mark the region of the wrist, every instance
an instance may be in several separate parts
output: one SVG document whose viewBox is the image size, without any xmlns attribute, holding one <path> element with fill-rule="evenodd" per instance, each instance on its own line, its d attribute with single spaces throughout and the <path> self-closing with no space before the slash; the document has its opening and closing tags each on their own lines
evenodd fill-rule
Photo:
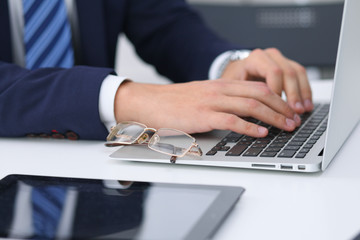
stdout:
<svg viewBox="0 0 360 240">
<path fill-rule="evenodd" d="M 159 105 L 163 103 L 160 96 L 171 94 L 171 87 L 176 84 L 165 85 L 159 84 L 136 83 L 138 82 L 127 81 L 122 84 L 118 89 L 115 98 L 115 114 L 116 122 L 129 121 L 133 121 L 151 125 L 151 126 L 155 126 L 159 122 L 157 120 L 152 122 L 148 119 L 156 119 L 157 114 L 163 109 L 159 109 Z"/>
<path fill-rule="evenodd" d="M 226 52 L 228 54 L 224 57 L 225 56 L 222 56 L 221 63 L 218 65 L 216 73 L 214 77 L 212 78 L 216 79 L 221 78 L 230 65 L 235 62 L 241 60 L 243 60 L 248 57 L 251 51 L 249 50 L 236 50 L 232 51 Z"/>
<path fill-rule="evenodd" d="M 129 110 L 130 110 L 128 106 L 131 105 L 131 101 L 132 101 L 131 97 L 132 93 L 131 95 L 132 90 L 131 89 L 134 82 L 130 81 L 124 81 L 118 88 L 115 95 L 114 104 L 114 112 L 116 123 L 127 120 L 132 120 L 128 118 L 127 114 L 129 114 Z"/>
</svg>

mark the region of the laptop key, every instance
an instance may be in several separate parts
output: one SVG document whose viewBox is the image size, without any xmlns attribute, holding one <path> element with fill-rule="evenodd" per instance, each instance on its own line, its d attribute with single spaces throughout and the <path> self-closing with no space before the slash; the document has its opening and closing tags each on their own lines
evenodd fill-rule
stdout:
<svg viewBox="0 0 360 240">
<path fill-rule="evenodd" d="M 291 141 L 291 143 L 290 141 L 288 145 L 291 146 L 299 146 L 303 145 L 303 142 Z"/>
<path fill-rule="evenodd" d="M 259 139 L 255 141 L 255 144 L 267 144 L 271 142 L 271 140 L 267 139 Z"/>
<path fill-rule="evenodd" d="M 217 152 L 218 151 L 211 150 L 207 152 L 206 155 L 211 156 L 215 155 Z"/>
<path fill-rule="evenodd" d="M 278 152 L 264 152 L 259 156 L 262 157 L 275 157 L 277 153 Z"/>
<path fill-rule="evenodd" d="M 256 148 L 252 147 L 248 149 L 243 155 L 244 156 L 250 156 L 254 157 L 258 155 L 263 149 L 261 148 Z"/>
<path fill-rule="evenodd" d="M 321 137 L 318 135 L 314 135 L 309 139 L 313 140 L 317 140 Z"/>
<path fill-rule="evenodd" d="M 326 127 L 320 127 L 318 130 L 318 132 L 322 133 L 326 131 Z"/>
<path fill-rule="evenodd" d="M 265 152 L 278 152 L 282 149 L 279 147 L 269 147 L 265 149 Z"/>
<path fill-rule="evenodd" d="M 302 147 L 304 148 L 311 149 L 313 146 L 313 144 L 306 144 Z"/>
<path fill-rule="evenodd" d="M 309 130 L 313 132 L 316 128 L 316 126 L 312 126 L 306 125 L 302 128 L 305 130 Z"/>
<path fill-rule="evenodd" d="M 286 138 L 282 139 L 277 138 L 272 142 L 275 143 L 287 143 L 290 138 Z"/>
<path fill-rule="evenodd" d="M 304 158 L 306 155 L 306 153 L 299 153 L 294 157 L 297 158 Z"/>
<path fill-rule="evenodd" d="M 308 139 L 306 138 L 296 137 L 291 141 L 294 142 L 299 142 L 303 143 Z"/>
<path fill-rule="evenodd" d="M 298 133 L 295 137 L 307 138 L 312 134 L 307 133 Z"/>
<path fill-rule="evenodd" d="M 242 138 L 241 141 L 247 141 L 254 142 L 252 141 L 256 140 L 256 138 L 248 136 L 246 136 Z"/>
<path fill-rule="evenodd" d="M 226 137 L 222 139 L 222 142 L 227 142 L 225 143 L 231 142 L 229 143 L 234 143 L 239 141 L 240 137 Z"/>
<path fill-rule="evenodd" d="M 298 151 L 296 150 L 300 149 L 300 146 L 287 146 L 283 149 L 286 150 L 293 150 Z"/>
<path fill-rule="evenodd" d="M 245 135 L 241 134 L 235 132 L 231 132 L 225 137 L 235 137 L 233 138 L 238 137 L 239 137 L 239 138 L 244 136 Z"/>
<path fill-rule="evenodd" d="M 286 158 L 284 157 L 290 158 L 294 156 L 296 152 L 295 150 L 284 150 L 277 156 L 282 157 L 283 157 Z"/>
<path fill-rule="evenodd" d="M 302 130 L 298 132 L 301 134 L 309 134 L 313 133 L 313 130 L 307 129 L 302 129 Z"/>
<path fill-rule="evenodd" d="M 258 120 L 257 119 L 250 117 L 245 117 L 244 120 L 249 122 L 256 123 L 260 120 Z"/>
<path fill-rule="evenodd" d="M 276 137 L 276 140 L 283 140 L 281 139 L 287 140 L 291 139 L 292 136 L 290 135 L 280 135 Z"/>
<path fill-rule="evenodd" d="M 228 143 L 224 142 L 219 142 L 219 144 L 218 142 L 216 146 L 224 146 Z"/>
<path fill-rule="evenodd" d="M 241 142 L 236 143 L 240 145 L 244 145 L 248 146 L 252 144 L 254 142 L 246 141 L 239 141 Z"/>
<path fill-rule="evenodd" d="M 311 150 L 308 148 L 303 148 L 298 152 L 301 153 L 307 153 Z"/>
<path fill-rule="evenodd" d="M 324 132 L 316 131 L 314 134 L 314 136 L 319 136 L 320 137 L 323 133 Z"/>
<path fill-rule="evenodd" d="M 252 147 L 257 148 L 264 148 L 268 145 L 264 143 L 260 144 L 254 143 L 252 146 Z"/>
<path fill-rule="evenodd" d="M 286 144 L 284 143 L 272 143 L 268 146 L 271 147 L 276 147 L 281 148 Z"/>
<path fill-rule="evenodd" d="M 214 146 L 212 150 L 215 151 L 227 151 L 231 148 L 228 146 L 215 146 L 215 148 Z"/>
<path fill-rule="evenodd" d="M 237 144 L 229 150 L 225 155 L 228 156 L 239 156 L 247 149 L 248 145 L 243 145 Z"/>
</svg>

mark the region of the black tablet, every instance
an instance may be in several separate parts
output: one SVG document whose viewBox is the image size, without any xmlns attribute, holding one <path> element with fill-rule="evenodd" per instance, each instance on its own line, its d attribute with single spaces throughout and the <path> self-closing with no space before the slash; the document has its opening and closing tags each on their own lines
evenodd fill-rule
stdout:
<svg viewBox="0 0 360 240">
<path fill-rule="evenodd" d="M 104 180 L 40 176 L 18 175 L 9 175 L 0 181 L 0 237 L 7 238 L 26 239 L 30 238 L 41 239 L 89 239 L 93 238 L 106 239 L 209 239 L 215 232 L 229 213 L 244 191 L 241 187 L 210 186 L 148 182 L 134 182 L 130 180 Z"/>
</svg>

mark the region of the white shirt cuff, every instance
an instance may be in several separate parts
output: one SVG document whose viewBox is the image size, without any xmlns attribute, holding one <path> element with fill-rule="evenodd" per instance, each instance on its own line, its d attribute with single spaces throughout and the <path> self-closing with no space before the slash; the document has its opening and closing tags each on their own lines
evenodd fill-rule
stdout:
<svg viewBox="0 0 360 240">
<path fill-rule="evenodd" d="M 128 78 L 112 75 L 108 75 L 103 81 L 100 89 L 99 98 L 99 110 L 100 118 L 103 123 L 109 132 L 110 132 L 111 127 L 116 125 L 116 122 L 114 110 L 114 106 L 115 96 L 118 89 L 122 82 L 126 81 L 124 80 L 129 80 Z"/>
<path fill-rule="evenodd" d="M 220 77 L 222 73 L 226 66 L 230 61 L 231 56 L 236 52 L 242 52 L 244 57 L 242 59 L 246 57 L 250 52 L 250 51 L 245 49 L 243 50 L 233 50 L 227 51 L 223 53 L 216 57 L 214 61 L 212 63 L 209 70 L 209 79 L 216 79 Z"/>
</svg>

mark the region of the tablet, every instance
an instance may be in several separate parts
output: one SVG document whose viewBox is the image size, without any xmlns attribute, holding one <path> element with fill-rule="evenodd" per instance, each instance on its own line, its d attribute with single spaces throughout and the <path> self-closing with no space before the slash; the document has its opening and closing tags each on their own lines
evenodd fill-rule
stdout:
<svg viewBox="0 0 360 240">
<path fill-rule="evenodd" d="M 91 238 L 108 239 L 137 239 L 141 240 L 152 239 L 209 239 L 224 221 L 227 216 L 244 191 L 241 187 L 210 186 L 149 182 L 136 182 L 129 180 L 106 180 L 20 175 L 10 175 L 0 180 L 0 237 L 26 239 L 30 238 L 43 239 L 47 238 L 70 239 L 87 239 Z"/>
</svg>

